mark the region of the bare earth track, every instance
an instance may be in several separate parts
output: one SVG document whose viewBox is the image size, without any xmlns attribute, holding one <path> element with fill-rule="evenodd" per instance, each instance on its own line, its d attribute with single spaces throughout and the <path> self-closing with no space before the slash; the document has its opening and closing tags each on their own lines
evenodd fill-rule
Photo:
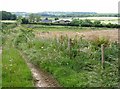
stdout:
<svg viewBox="0 0 120 89">
<path fill-rule="evenodd" d="M 27 63 L 29 67 L 31 70 L 35 83 L 35 87 L 59 87 L 59 86 L 56 80 L 50 75 L 44 71 L 40 69 L 39 69 L 32 64 L 28 62 L 29 63 Z"/>
<path fill-rule="evenodd" d="M 2 47 L 0 47 L 0 56 L 2 53 Z"/>
<path fill-rule="evenodd" d="M 57 81 L 52 77 L 54 76 L 52 76 L 46 72 L 41 69 L 36 67 L 36 66 L 29 62 L 25 56 L 26 55 L 24 55 L 21 53 L 20 53 L 25 60 L 28 66 L 31 71 L 34 81 L 34 83 L 35 87 L 39 89 L 39 87 L 60 87 L 60 86 Z"/>
</svg>

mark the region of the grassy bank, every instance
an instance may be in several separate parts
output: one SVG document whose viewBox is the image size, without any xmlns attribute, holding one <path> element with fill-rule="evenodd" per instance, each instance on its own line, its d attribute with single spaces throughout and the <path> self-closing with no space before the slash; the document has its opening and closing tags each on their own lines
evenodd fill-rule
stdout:
<svg viewBox="0 0 120 89">
<path fill-rule="evenodd" d="M 2 54 L 0 52 L 0 89 L 2 86 Z M 0 49 L 0 51 L 1 51 L 1 50 Z"/>
<path fill-rule="evenodd" d="M 33 82 L 32 75 L 30 70 L 25 62 L 25 61 L 22 57 L 17 49 L 13 47 L 12 43 L 12 39 L 15 38 L 11 36 L 14 35 L 10 33 L 6 34 L 8 33 L 4 33 L 3 39 L 3 43 L 2 47 L 3 45 L 2 61 L 2 66 L 3 64 L 2 69 L 2 87 L 33 87 Z M 10 29 L 9 32 L 11 32 Z"/>
</svg>

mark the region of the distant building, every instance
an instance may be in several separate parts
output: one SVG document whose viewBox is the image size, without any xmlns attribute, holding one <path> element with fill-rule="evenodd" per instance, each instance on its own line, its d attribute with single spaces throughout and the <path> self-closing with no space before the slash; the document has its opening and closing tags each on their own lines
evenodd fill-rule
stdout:
<svg viewBox="0 0 120 89">
<path fill-rule="evenodd" d="M 71 22 L 70 20 L 54 20 L 44 19 L 39 22 L 44 23 L 50 23 L 63 24 L 67 24 Z"/>
<path fill-rule="evenodd" d="M 52 20 L 47 20 L 45 19 L 40 22 L 44 23 L 52 23 Z"/>
<path fill-rule="evenodd" d="M 65 19 L 65 23 L 70 23 L 72 21 L 66 20 Z"/>
<path fill-rule="evenodd" d="M 65 24 L 72 22 L 68 20 L 57 20 L 55 21 L 54 22 L 54 23 Z"/>
</svg>

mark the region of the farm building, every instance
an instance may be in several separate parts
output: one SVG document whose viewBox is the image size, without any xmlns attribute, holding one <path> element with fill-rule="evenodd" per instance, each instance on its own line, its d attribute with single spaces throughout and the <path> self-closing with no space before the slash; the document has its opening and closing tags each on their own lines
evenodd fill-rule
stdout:
<svg viewBox="0 0 120 89">
<path fill-rule="evenodd" d="M 40 22 L 44 23 L 52 23 L 52 20 L 49 20 L 45 19 Z"/>
<path fill-rule="evenodd" d="M 65 24 L 70 23 L 70 21 L 68 20 L 57 20 L 55 21 L 54 22 L 54 23 Z"/>
</svg>

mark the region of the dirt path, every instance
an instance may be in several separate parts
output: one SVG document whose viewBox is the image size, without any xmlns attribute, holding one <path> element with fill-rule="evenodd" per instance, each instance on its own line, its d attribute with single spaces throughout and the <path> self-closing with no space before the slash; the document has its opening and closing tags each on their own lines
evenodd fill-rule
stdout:
<svg viewBox="0 0 120 89">
<path fill-rule="evenodd" d="M 59 87 L 59 86 L 56 80 L 50 75 L 46 72 L 40 69 L 39 69 L 32 64 L 28 62 L 27 65 L 28 63 L 29 68 L 30 68 L 33 75 L 33 77 L 35 81 L 35 86 L 38 87 Z"/>
<path fill-rule="evenodd" d="M 2 54 L 1 56 L 2 52 L 2 47 L 0 45 L 0 89 L 2 89 L 2 70 L 1 72 L 2 68 Z"/>
<path fill-rule="evenodd" d="M 0 54 L 2 54 L 2 47 L 0 47 Z"/>
<path fill-rule="evenodd" d="M 35 87 L 60 87 L 60 86 L 57 81 L 52 77 L 54 76 L 52 76 L 46 72 L 39 68 L 38 68 L 34 65 L 28 61 L 27 61 L 25 56 L 23 55 L 22 55 L 24 58 L 26 62 L 32 73 L 34 81 Z M 21 54 L 22 54 L 22 53 L 21 52 Z"/>
</svg>

